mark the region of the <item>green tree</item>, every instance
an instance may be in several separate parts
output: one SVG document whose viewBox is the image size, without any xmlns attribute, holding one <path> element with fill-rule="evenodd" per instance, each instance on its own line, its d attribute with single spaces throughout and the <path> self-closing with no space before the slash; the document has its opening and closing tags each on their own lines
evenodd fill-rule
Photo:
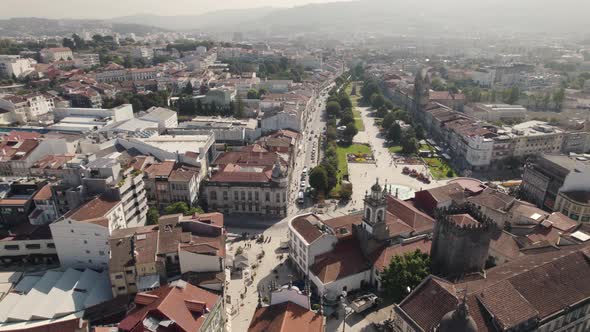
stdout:
<svg viewBox="0 0 590 332">
<path fill-rule="evenodd" d="M 152 207 L 151 209 L 150 207 L 147 213 L 147 218 L 146 225 L 154 225 L 158 224 L 159 214 L 158 209 Z"/>
<path fill-rule="evenodd" d="M 235 104 L 234 116 L 238 119 L 240 119 L 244 117 L 245 115 L 245 107 L 242 99 L 241 96 L 238 95 L 237 100 Z"/>
<path fill-rule="evenodd" d="M 388 140 L 396 144 L 399 144 L 402 137 L 402 130 L 399 124 L 398 123 L 394 123 L 389 129 L 387 135 Z"/>
<path fill-rule="evenodd" d="M 553 93 L 552 98 L 554 105 L 556 110 L 561 110 L 565 99 L 565 90 L 562 88 Z"/>
<path fill-rule="evenodd" d="M 188 95 L 191 96 L 193 95 L 193 86 L 191 82 L 189 81 L 185 87 L 184 86 L 183 93 Z"/>
<path fill-rule="evenodd" d="M 366 80 L 361 89 L 361 96 L 362 94 L 364 100 L 366 101 L 370 101 L 371 96 L 374 94 L 379 94 L 381 93 L 380 88 L 378 84 L 375 80 Z"/>
<path fill-rule="evenodd" d="M 62 43 L 63 47 L 66 47 L 74 50 L 75 48 L 75 44 L 73 40 L 69 38 L 63 38 Z"/>
<path fill-rule="evenodd" d="M 402 152 L 406 154 L 413 154 L 417 152 L 418 150 L 418 143 L 414 135 L 410 135 L 409 130 L 402 134 L 401 140 Z"/>
<path fill-rule="evenodd" d="M 447 90 L 447 86 L 438 78 L 434 78 L 431 83 L 431 88 L 436 91 L 445 91 Z"/>
<path fill-rule="evenodd" d="M 73 35 L 72 33 L 72 39 L 75 45 L 75 48 L 78 50 L 87 48 L 86 47 L 86 42 L 78 35 L 74 33 Z"/>
<path fill-rule="evenodd" d="M 356 89 L 356 85 L 357 84 L 353 85 L 351 91 L 351 95 L 355 96 L 357 92 L 356 90 L 357 88 Z"/>
<path fill-rule="evenodd" d="M 378 118 L 384 118 L 388 113 L 388 111 L 386 107 L 385 106 L 381 106 L 381 107 L 377 109 L 376 116 Z"/>
<path fill-rule="evenodd" d="M 386 100 L 385 102 L 385 106 L 388 110 L 392 110 L 394 109 L 394 105 L 390 100 Z"/>
<path fill-rule="evenodd" d="M 354 122 L 354 116 L 352 110 L 349 108 L 348 108 L 344 110 L 341 115 L 340 126 L 345 126 L 349 124 Z"/>
<path fill-rule="evenodd" d="M 356 136 L 358 132 L 358 130 L 356 127 L 354 123 L 349 123 L 343 133 L 344 138 L 343 136 L 344 141 L 348 143 L 352 143 L 353 141 L 354 136 Z"/>
<path fill-rule="evenodd" d="M 164 209 L 164 214 L 167 215 L 172 214 L 176 214 L 191 215 L 197 213 L 203 213 L 203 210 L 199 207 L 189 207 L 187 203 L 185 202 L 176 202 L 169 205 Z"/>
<path fill-rule="evenodd" d="M 339 96 L 338 101 L 340 105 L 341 109 L 353 108 L 352 107 L 352 101 L 351 101 L 349 96 L 345 93 L 341 93 Z"/>
<path fill-rule="evenodd" d="M 326 109 L 328 116 L 339 117 L 341 109 L 339 102 L 335 101 L 331 101 L 327 103 L 326 108 Z"/>
<path fill-rule="evenodd" d="M 506 91 L 505 102 L 509 104 L 513 104 L 517 103 L 520 97 L 520 89 L 517 87 L 512 87 Z"/>
<path fill-rule="evenodd" d="M 247 93 L 247 99 L 260 99 L 260 96 L 258 91 L 254 89 L 250 89 Z"/>
<path fill-rule="evenodd" d="M 396 119 L 395 118 L 394 114 L 391 112 L 384 117 L 382 123 L 382 127 L 386 130 L 387 130 L 392 126 Z"/>
<path fill-rule="evenodd" d="M 371 105 L 374 109 L 378 109 L 385 105 L 385 98 L 380 94 L 373 94 L 370 99 Z"/>
<path fill-rule="evenodd" d="M 394 256 L 389 264 L 380 275 L 381 280 L 385 294 L 391 302 L 399 303 L 404 297 L 408 295 L 408 287 L 411 291 L 420 284 L 430 273 L 430 256 L 417 250 L 415 252 L 409 253 L 402 256 Z"/>
<path fill-rule="evenodd" d="M 318 166 L 314 167 L 311 171 L 309 175 L 309 183 L 311 187 L 318 191 L 325 192 L 328 187 L 328 176 L 326 170 L 322 164 Z"/>
</svg>

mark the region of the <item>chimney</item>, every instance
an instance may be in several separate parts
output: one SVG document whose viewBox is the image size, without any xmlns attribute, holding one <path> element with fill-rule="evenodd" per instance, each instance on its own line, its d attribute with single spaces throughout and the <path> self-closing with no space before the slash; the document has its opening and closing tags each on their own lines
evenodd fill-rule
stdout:
<svg viewBox="0 0 590 332">
<path fill-rule="evenodd" d="M 192 312 L 192 313 L 199 314 L 203 315 L 209 312 L 209 311 L 206 306 L 206 303 L 200 301 L 194 300 L 184 300 L 185 304 L 188 310 Z"/>
</svg>

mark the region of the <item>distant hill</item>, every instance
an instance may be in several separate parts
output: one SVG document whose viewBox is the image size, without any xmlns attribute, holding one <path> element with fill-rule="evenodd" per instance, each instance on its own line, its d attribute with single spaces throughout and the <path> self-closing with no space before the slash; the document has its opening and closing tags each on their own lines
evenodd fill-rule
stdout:
<svg viewBox="0 0 590 332">
<path fill-rule="evenodd" d="M 244 23 L 258 20 L 276 11 L 276 8 L 268 7 L 262 7 L 260 8 L 237 10 L 228 10 L 216 11 L 198 15 L 174 16 L 161 16 L 149 14 L 141 14 L 115 18 L 110 20 L 111 22 L 120 23 L 148 24 L 157 27 L 170 30 L 194 30 L 208 28 L 216 29 L 224 27 L 233 27 L 238 26 Z"/>
<path fill-rule="evenodd" d="M 569 0 L 449 0 L 362 0 L 358 1 L 315 4 L 280 10 L 264 17 L 260 22 L 278 30 L 299 29 L 304 31 L 325 30 L 353 32 L 357 31 L 402 32 L 414 31 L 435 32 L 570 32 L 581 32 L 590 30 L 590 22 L 587 18 L 587 14 L 590 10 L 590 1 Z"/>
<path fill-rule="evenodd" d="M 80 29 L 105 28 L 110 29 L 114 32 L 121 33 L 135 33 L 138 35 L 143 35 L 147 33 L 165 31 L 164 29 L 143 24 L 123 23 L 111 22 L 99 20 L 63 20 L 39 18 L 11 18 L 4 20 L 0 20 L 0 36 L 20 36 L 24 35 L 43 36 L 57 36 L 69 34 Z"/>
<path fill-rule="evenodd" d="M 172 16 L 140 15 L 115 18 L 112 22 L 125 23 L 146 24 L 172 30 L 214 29 L 224 31 L 244 31 L 264 29 L 274 32 L 331 32 L 352 33 L 356 32 L 413 33 L 511 33 L 546 32 L 571 33 L 590 31 L 590 21 L 586 16 L 590 9 L 590 1 L 576 0 L 439 0 L 357 0 L 357 1 L 316 4 L 280 9 L 267 7 L 242 10 L 226 10 L 191 16 Z"/>
</svg>

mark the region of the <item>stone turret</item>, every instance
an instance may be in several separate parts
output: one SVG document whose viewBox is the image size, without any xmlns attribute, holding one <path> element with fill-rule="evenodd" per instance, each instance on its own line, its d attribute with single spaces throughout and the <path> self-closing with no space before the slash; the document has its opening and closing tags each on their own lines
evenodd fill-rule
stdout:
<svg viewBox="0 0 590 332">
<path fill-rule="evenodd" d="M 431 250 L 432 270 L 434 274 L 448 278 L 458 278 L 470 273 L 480 272 L 484 270 L 491 240 L 499 237 L 501 232 L 494 221 L 484 216 L 471 203 L 460 207 L 454 206 L 448 209 L 435 210 L 436 222 Z"/>
<path fill-rule="evenodd" d="M 377 179 L 375 184 L 371 188 L 371 192 L 366 194 L 364 200 L 364 211 L 362 224 L 356 227 L 356 234 L 364 254 L 367 255 L 383 244 L 381 243 L 389 238 L 389 230 L 386 221 L 386 215 L 387 201 L 386 197 L 387 193 L 385 188 L 382 188 Z"/>
<path fill-rule="evenodd" d="M 286 167 L 281 164 L 280 158 L 277 154 L 277 158 L 274 166 L 272 172 L 272 182 L 279 186 L 280 187 L 287 187 L 288 185 L 288 175 Z"/>
</svg>

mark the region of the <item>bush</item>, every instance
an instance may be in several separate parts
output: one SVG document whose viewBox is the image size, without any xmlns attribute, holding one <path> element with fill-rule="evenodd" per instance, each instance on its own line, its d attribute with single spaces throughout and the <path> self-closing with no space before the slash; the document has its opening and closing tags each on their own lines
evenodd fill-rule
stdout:
<svg viewBox="0 0 590 332">
<path fill-rule="evenodd" d="M 446 174 L 447 177 L 450 178 L 454 176 L 454 172 L 450 169 L 449 169 Z"/>
<path fill-rule="evenodd" d="M 318 311 L 320 308 L 320 304 L 314 303 L 316 304 L 312 304 L 311 309 L 314 311 Z"/>
<path fill-rule="evenodd" d="M 339 195 L 342 200 L 349 201 L 352 196 L 353 191 L 352 190 L 352 186 L 350 185 L 342 185 L 340 189 Z"/>
</svg>

